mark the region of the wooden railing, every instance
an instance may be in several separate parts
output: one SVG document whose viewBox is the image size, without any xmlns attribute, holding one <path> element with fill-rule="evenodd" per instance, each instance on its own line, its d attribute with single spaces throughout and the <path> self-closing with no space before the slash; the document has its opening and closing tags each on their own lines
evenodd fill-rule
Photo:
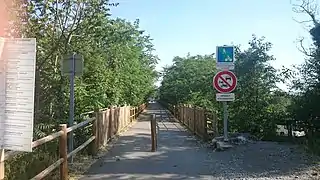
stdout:
<svg viewBox="0 0 320 180">
<path fill-rule="evenodd" d="M 194 107 L 190 105 L 185 105 L 181 104 L 177 105 L 173 105 L 162 102 L 161 104 L 165 106 L 175 117 L 175 118 L 179 120 L 179 122 L 187 127 L 189 131 L 190 131 L 205 140 L 207 140 L 211 136 L 216 136 L 219 134 L 218 129 L 218 119 L 215 113 L 213 113 L 205 109 L 197 107 Z"/>
<path fill-rule="evenodd" d="M 73 126 L 69 127 L 65 124 L 60 124 L 60 129 L 59 131 L 37 140 L 32 143 L 32 148 L 35 148 L 51 141 L 55 139 L 59 138 L 59 152 L 60 158 L 54 163 L 32 178 L 32 180 L 38 180 L 42 179 L 48 175 L 57 168 L 60 167 L 60 180 L 67 180 L 69 176 L 68 175 L 68 158 L 70 158 L 90 144 L 91 144 L 90 154 L 95 156 L 100 147 L 106 144 L 109 140 L 120 132 L 125 128 L 131 124 L 141 112 L 145 109 L 146 105 L 142 104 L 141 106 L 135 107 L 126 106 L 124 107 L 112 107 L 108 109 L 103 109 L 96 112 L 90 112 L 82 114 L 82 116 L 85 116 L 85 120 Z M 71 152 L 69 154 L 67 151 L 67 137 L 68 133 L 75 131 L 77 129 L 84 127 L 88 127 L 89 125 L 92 126 L 92 136 L 86 141 Z M 0 176 L 0 180 L 4 179 L 5 172 L 4 171 L 4 165 L 5 161 L 21 153 L 22 152 L 16 152 L 10 151 L 5 153 L 5 155 L 3 150 L 1 157 L 0 168 L 0 174 L 2 173 L 3 177 Z"/>
</svg>

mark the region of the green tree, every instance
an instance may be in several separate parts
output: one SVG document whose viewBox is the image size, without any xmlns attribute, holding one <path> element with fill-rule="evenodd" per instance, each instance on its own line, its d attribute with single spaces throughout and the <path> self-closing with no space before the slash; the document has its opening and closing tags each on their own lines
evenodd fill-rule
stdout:
<svg viewBox="0 0 320 180">
<path fill-rule="evenodd" d="M 198 56 L 192 56 L 188 55 L 187 57 L 175 57 L 173 60 L 173 65 L 168 67 L 164 68 L 163 75 L 163 79 L 159 92 L 161 100 L 165 101 L 172 104 L 177 104 L 181 103 L 186 104 L 190 104 L 202 107 L 213 107 L 215 103 L 214 98 L 212 83 L 212 75 L 216 72 L 215 68 L 215 63 L 213 55 Z"/>
<path fill-rule="evenodd" d="M 267 53 L 271 50 L 271 43 L 265 42 L 263 37 L 259 38 L 253 35 L 253 39 L 249 43 L 250 47 L 246 50 L 242 51 L 238 48 L 236 55 L 237 62 L 236 60 L 235 72 L 238 78 L 238 85 L 236 91 L 236 102 L 230 103 L 231 109 L 231 117 L 233 128 L 233 130 L 243 132 L 250 132 L 256 135 L 274 134 L 276 129 L 275 126 L 280 119 L 277 107 L 275 90 L 279 91 L 276 85 L 279 80 L 277 77 L 277 71 L 270 65 L 270 61 L 275 59 Z"/>
<path fill-rule="evenodd" d="M 293 96 L 293 102 L 291 106 L 290 111 L 292 119 L 296 121 L 298 125 L 298 128 L 302 128 L 307 134 L 307 141 L 310 146 L 319 153 L 320 151 L 319 130 L 320 132 L 320 106 L 318 102 L 320 101 L 320 29 L 318 17 L 316 16 L 317 8 L 313 1 L 302 0 L 299 4 L 293 4 L 294 10 L 297 13 L 302 13 L 308 15 L 311 20 L 312 25 L 309 32 L 313 41 L 312 47 L 306 49 L 303 45 L 303 39 L 300 40 L 301 46 L 301 50 L 307 57 L 302 65 L 297 68 L 299 72 L 299 76 L 291 76 L 293 83 L 292 82 Z"/>
<path fill-rule="evenodd" d="M 277 88 L 276 83 L 280 81 L 278 77 L 279 72 L 269 64 L 274 58 L 268 54 L 271 48 L 271 43 L 264 41 L 264 38 L 258 38 L 253 35 L 253 39 L 249 42 L 250 48 L 241 51 L 240 48 L 236 48 L 236 57 L 235 72 L 238 78 L 238 86 L 234 93 L 236 94 L 236 101 L 229 103 L 231 131 L 242 132 L 248 132 L 261 137 L 274 135 L 276 130 L 276 124 L 281 123 L 283 124 L 287 116 L 287 107 L 290 103 L 290 98 L 286 93 Z M 222 120 L 222 108 L 221 104 L 215 100 L 215 91 L 212 86 L 212 78 L 217 71 L 215 68 L 215 59 L 212 55 L 198 56 L 188 56 L 184 58 L 176 57 L 173 60 L 173 65 L 165 68 L 163 72 L 163 80 L 159 90 L 161 100 L 170 104 L 176 104 L 180 103 L 196 105 L 210 110 L 218 115 Z"/>
<path fill-rule="evenodd" d="M 154 83 L 157 77 L 155 66 L 159 58 L 153 54 L 153 48 L 152 39 L 140 29 L 138 20 L 131 23 L 124 19 L 110 18 L 110 11 L 116 4 L 109 4 L 109 0 L 86 0 L 80 1 L 76 0 L 64 1 L 51 0 L 45 1 L 34 0 L 22 1 L 6 1 L 12 16 L 18 17 L 12 20 L 11 27 L 7 29 L 7 37 L 28 37 L 37 39 L 37 46 L 35 112 L 35 125 L 34 140 L 51 133 L 56 125 L 67 122 L 69 101 L 69 78 L 61 75 L 60 66 L 62 58 L 72 52 L 80 53 L 84 58 L 84 75 L 75 79 L 76 115 L 78 117 L 81 113 L 112 105 L 137 105 L 143 103 L 154 89 Z M 57 143 L 36 149 L 37 156 L 30 154 L 17 158 L 7 164 L 8 179 L 29 179 L 42 170 L 56 159 Z M 85 137 L 86 132 L 79 132 L 80 137 Z M 76 141 L 82 142 L 83 138 Z"/>
</svg>

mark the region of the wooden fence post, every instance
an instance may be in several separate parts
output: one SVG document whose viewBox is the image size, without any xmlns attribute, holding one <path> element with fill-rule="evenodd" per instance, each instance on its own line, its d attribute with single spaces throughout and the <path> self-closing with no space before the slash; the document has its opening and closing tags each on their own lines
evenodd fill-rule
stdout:
<svg viewBox="0 0 320 180">
<path fill-rule="evenodd" d="M 138 107 L 135 107 L 134 110 L 134 120 L 136 121 L 138 109 Z"/>
<path fill-rule="evenodd" d="M 202 120 L 204 124 L 203 128 L 204 132 L 203 137 L 204 141 L 207 141 L 209 137 L 208 136 L 208 130 L 207 125 L 208 127 L 207 119 L 205 115 L 205 110 L 202 109 L 202 112 L 203 120 Z"/>
<path fill-rule="evenodd" d="M 134 122 L 135 120 L 135 106 L 133 109 L 132 116 Z"/>
<path fill-rule="evenodd" d="M 114 112 L 112 106 L 109 106 L 109 114 L 108 118 L 109 122 L 108 135 L 108 136 L 110 140 L 113 136 L 114 128 L 114 123 L 113 114 Z"/>
<path fill-rule="evenodd" d="M 90 150 L 91 155 L 95 156 L 97 154 L 98 148 L 99 139 L 98 136 L 99 138 L 98 127 L 98 117 L 97 119 L 98 114 L 97 111 L 95 115 L 96 115 L 95 121 L 94 119 L 92 129 L 93 136 L 95 136 L 95 138 L 91 143 L 91 152 Z"/>
<path fill-rule="evenodd" d="M 154 152 L 156 151 L 157 142 L 156 135 L 157 137 L 156 132 L 156 116 L 157 115 L 153 114 L 150 123 L 151 121 L 151 141 L 152 145 L 151 147 L 151 151 Z"/>
<path fill-rule="evenodd" d="M 198 120 L 197 115 L 197 111 L 198 113 L 197 108 L 195 105 L 193 108 L 193 130 L 194 132 L 192 133 L 197 134 L 196 129 L 196 124 L 197 126 L 196 122 L 197 124 L 197 118 Z"/>
<path fill-rule="evenodd" d="M 127 115 L 127 106 L 125 106 L 124 109 L 124 114 L 125 128 L 130 122 L 130 121 Z"/>
<path fill-rule="evenodd" d="M 96 142 L 96 148 L 99 149 L 101 145 L 101 139 L 102 141 L 101 136 L 102 138 L 101 134 L 101 130 L 102 120 L 101 115 L 102 115 L 100 111 L 100 110 L 96 112 L 95 111 L 95 116 L 96 118 L 95 123 L 96 123 L 95 127 L 96 125 L 95 129 L 96 139 L 95 138 Z"/>
<path fill-rule="evenodd" d="M 182 111 L 181 116 L 182 114 L 181 121 L 182 119 L 182 124 L 184 124 L 184 115 L 185 111 L 184 104 L 182 106 Z"/>
<path fill-rule="evenodd" d="M 177 118 L 179 122 L 181 122 L 181 118 L 180 120 L 181 116 L 181 107 L 179 103 L 177 106 L 177 117 L 175 118 Z"/>
<path fill-rule="evenodd" d="M 64 131 L 63 132 L 59 139 L 59 150 L 60 158 L 63 158 L 63 162 L 64 163 L 60 164 L 60 180 L 68 180 L 68 167 L 67 150 L 67 125 L 65 124 L 61 124 L 60 126 L 60 130 Z"/>
<path fill-rule="evenodd" d="M 134 113 L 134 109 L 133 111 L 132 106 L 130 106 L 130 118 L 132 123 L 134 120 L 134 116 L 133 118 Z"/>
<path fill-rule="evenodd" d="M 5 150 L 4 149 L 0 149 L 0 180 L 3 180 L 5 175 L 5 168 L 4 164 L 5 164 L 4 160 Z"/>
</svg>

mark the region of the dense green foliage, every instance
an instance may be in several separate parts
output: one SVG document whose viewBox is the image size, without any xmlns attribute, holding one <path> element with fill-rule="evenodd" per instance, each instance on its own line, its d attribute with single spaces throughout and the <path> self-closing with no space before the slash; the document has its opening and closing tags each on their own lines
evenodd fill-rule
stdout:
<svg viewBox="0 0 320 180">
<path fill-rule="evenodd" d="M 236 57 L 236 62 L 234 71 L 238 78 L 238 85 L 235 91 L 236 97 L 235 102 L 229 103 L 230 130 L 237 132 L 249 132 L 255 135 L 265 138 L 275 137 L 276 133 L 276 124 L 293 124 L 293 128 L 297 130 L 304 130 L 307 135 L 307 143 L 313 147 L 320 143 L 318 139 L 320 130 L 320 107 L 319 103 L 320 97 L 320 28 L 319 23 L 310 9 L 310 4 L 303 0 L 303 4 L 297 6 L 301 12 L 309 14 L 314 23 L 314 27 L 309 31 L 314 43 L 310 53 L 302 66 L 297 69 L 290 69 L 284 68 L 278 71 L 269 64 L 274 58 L 270 55 L 271 43 L 265 41 L 264 38 L 258 38 L 255 36 L 250 40 L 248 49 L 241 49 L 237 46 Z M 207 55 L 203 56 L 197 55 L 198 56 L 175 57 L 173 61 L 173 65 L 164 69 L 163 76 L 163 80 L 159 92 L 160 99 L 165 102 L 172 104 L 190 104 L 213 110 L 218 113 L 219 117 L 222 117 L 221 113 L 222 109 L 220 104 L 215 101 L 215 91 L 212 87 L 212 78 L 217 71 L 214 66 L 214 59 L 212 55 Z M 285 92 L 277 87 L 278 83 L 289 83 L 291 91 Z"/>
<path fill-rule="evenodd" d="M 75 79 L 75 109 L 77 117 L 81 113 L 115 105 L 137 105 L 143 103 L 154 90 L 154 84 L 157 74 L 154 69 L 158 59 L 153 53 L 152 39 L 139 28 L 139 21 L 131 22 L 121 19 L 110 17 L 110 8 L 116 8 L 106 0 L 87 0 L 81 1 L 75 0 L 65 1 L 47 0 L 49 1 L 30 0 L 26 1 L 19 1 L 27 4 L 22 5 L 14 1 L 7 1 L 11 14 L 17 17 L 8 32 L 7 36 L 37 38 L 36 90 L 35 105 L 35 140 L 52 132 L 53 127 L 61 123 L 65 123 L 68 117 L 69 95 L 69 78 L 61 74 L 60 68 L 61 60 L 67 55 L 73 52 L 80 54 L 84 57 L 84 75 Z M 56 158 L 56 145 L 47 145 L 37 151 L 43 151 L 43 153 L 36 152 L 37 156 L 31 154 L 22 161 L 27 164 L 7 164 L 7 175 L 12 179 L 28 179 L 47 166 Z M 17 162 L 22 160 L 17 158 Z"/>
<path fill-rule="evenodd" d="M 51 133 L 58 124 L 66 122 L 68 117 L 69 95 L 69 78 L 61 75 L 61 62 L 64 57 L 73 52 L 80 54 L 84 57 L 84 72 L 82 76 L 76 78 L 75 92 L 76 96 L 76 115 L 88 111 L 94 110 L 112 105 L 137 105 L 142 103 L 150 96 L 155 96 L 154 83 L 158 74 L 154 69 L 158 59 L 153 53 L 152 39 L 139 28 L 139 21 L 129 22 L 123 19 L 110 17 L 110 8 L 115 8 L 113 4 L 109 4 L 108 0 L 70 0 L 66 1 L 58 0 L 30 0 L 24 1 L 12 0 L 6 2 L 10 13 L 16 17 L 7 30 L 7 37 L 29 37 L 37 39 L 37 53 L 35 99 L 35 140 Z M 319 103 L 320 97 L 320 26 L 312 11 L 307 11 L 306 7 L 299 7 L 313 19 L 314 27 L 309 31 L 314 43 L 304 64 L 296 70 L 298 74 L 294 74 L 295 69 L 276 70 L 269 64 L 274 58 L 270 55 L 271 43 L 267 42 L 262 38 L 253 37 L 249 42 L 249 49 L 243 49 L 237 46 L 235 72 L 238 78 L 238 86 L 236 90 L 236 101 L 230 104 L 230 130 L 238 132 L 249 132 L 261 137 L 274 136 L 277 124 L 284 124 L 289 120 L 294 120 L 298 128 L 302 128 L 307 132 L 308 142 L 312 147 L 317 147 L 320 119 Z M 209 109 L 221 116 L 221 103 L 215 102 L 215 92 L 212 86 L 212 78 L 216 71 L 214 54 L 173 58 L 173 66 L 166 67 L 162 73 L 163 79 L 161 86 L 157 92 L 162 100 L 171 104 L 190 104 Z M 57 142 L 52 142 L 38 148 L 35 152 L 20 156 L 6 163 L 6 179 L 29 179 L 57 160 Z M 285 79 L 290 79 L 292 92 L 284 92 L 276 86 Z M 76 140 L 82 142 L 86 138 L 86 132 L 77 132 L 79 137 L 85 138 Z M 283 75 L 281 79 L 277 78 L 279 74 Z"/>
<path fill-rule="evenodd" d="M 144 34 L 144 31 L 139 30 L 139 21 L 132 23 L 122 19 L 114 19 L 110 18 L 108 1 L 104 0 L 78 1 L 72 1 L 57 3 L 57 1 L 50 1 L 42 2 L 34 0 L 27 2 L 27 15 L 30 19 L 19 36 L 37 38 L 37 60 L 36 83 L 36 122 L 47 122 L 59 120 L 63 121 L 68 117 L 69 89 L 69 78 L 61 75 L 60 66 L 60 62 L 64 57 L 72 52 L 76 52 L 84 57 L 84 73 L 81 77 L 77 77 L 75 82 L 76 106 L 76 114 L 99 108 L 107 107 L 111 105 L 122 105 L 126 104 L 135 105 L 142 103 L 153 89 L 153 85 L 157 74 L 154 70 L 155 65 L 157 61 L 157 57 L 152 55 L 153 47 L 150 37 Z"/>
<path fill-rule="evenodd" d="M 164 75 L 160 89 L 161 99 L 169 103 L 174 104 L 182 103 L 189 104 L 193 104 L 199 106 L 204 106 L 208 107 L 213 105 L 212 91 L 212 87 L 210 86 L 212 78 L 212 75 L 215 71 L 215 63 L 212 55 L 204 56 L 187 56 L 186 58 L 176 57 L 173 60 L 174 65 L 164 69 Z"/>
<path fill-rule="evenodd" d="M 279 100 L 279 96 L 283 94 L 275 85 L 280 80 L 276 78 L 277 71 L 268 62 L 274 59 L 267 54 L 271 47 L 271 43 L 265 42 L 263 38 L 259 39 L 253 36 L 253 39 L 249 42 L 250 46 L 247 50 L 242 51 L 237 47 L 236 57 L 237 61 L 235 71 L 238 78 L 238 86 L 235 92 L 237 94 L 236 101 L 230 104 L 231 129 L 234 131 L 248 131 L 257 134 L 261 134 L 260 129 L 264 129 L 263 135 L 270 134 L 269 130 L 275 129 L 274 127 L 278 121 L 281 121 L 282 116 L 287 104 Z M 174 104 L 182 103 L 185 104 L 190 104 L 210 109 L 221 114 L 221 103 L 216 102 L 215 97 L 215 92 L 212 86 L 212 77 L 217 71 L 215 68 L 215 60 L 213 55 L 207 56 L 201 56 L 188 56 L 184 58 L 176 57 L 172 66 L 165 69 L 162 85 L 159 90 L 161 99 L 169 103 Z"/>
<path fill-rule="evenodd" d="M 250 47 L 246 50 L 242 51 L 239 48 L 236 54 L 236 63 L 235 72 L 238 78 L 238 86 L 235 92 L 237 95 L 236 102 L 231 103 L 230 114 L 232 121 L 234 124 L 234 130 L 242 132 L 247 131 L 258 135 L 262 135 L 266 136 L 274 133 L 276 123 L 281 123 L 284 113 L 287 104 L 278 100 L 280 95 L 284 93 L 275 85 L 281 80 L 277 76 L 277 71 L 269 64 L 274 58 L 268 54 L 271 48 L 271 43 L 264 41 L 264 38 L 258 39 L 253 35 L 253 39 L 249 43 Z"/>
<path fill-rule="evenodd" d="M 302 5 L 295 5 L 296 7 L 295 11 L 299 13 L 306 13 L 310 18 L 313 23 L 313 27 L 309 30 L 313 43 L 309 49 L 309 53 L 302 45 L 302 51 L 307 57 L 304 63 L 299 67 L 289 73 L 289 77 L 293 78 L 292 79 L 293 101 L 290 111 L 291 115 L 293 119 L 298 121 L 297 124 L 298 127 L 303 129 L 307 134 L 308 145 L 309 145 L 320 152 L 320 139 L 319 141 L 320 133 L 320 103 L 319 105 L 320 97 L 320 26 L 319 21 L 316 16 L 317 9 L 315 9 L 312 3 L 308 1 L 303 1 Z M 296 76 L 295 70 L 298 70 L 300 76 Z"/>
</svg>

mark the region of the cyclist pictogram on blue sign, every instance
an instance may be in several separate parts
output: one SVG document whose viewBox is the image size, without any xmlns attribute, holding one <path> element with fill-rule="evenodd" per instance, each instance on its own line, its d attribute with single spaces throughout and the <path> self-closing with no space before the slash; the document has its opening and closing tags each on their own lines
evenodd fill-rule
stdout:
<svg viewBox="0 0 320 180">
<path fill-rule="evenodd" d="M 217 49 L 217 56 L 216 54 L 217 62 L 219 62 L 224 63 L 224 62 L 228 63 L 226 62 L 234 62 L 234 47 L 232 46 L 218 46 Z"/>
</svg>

